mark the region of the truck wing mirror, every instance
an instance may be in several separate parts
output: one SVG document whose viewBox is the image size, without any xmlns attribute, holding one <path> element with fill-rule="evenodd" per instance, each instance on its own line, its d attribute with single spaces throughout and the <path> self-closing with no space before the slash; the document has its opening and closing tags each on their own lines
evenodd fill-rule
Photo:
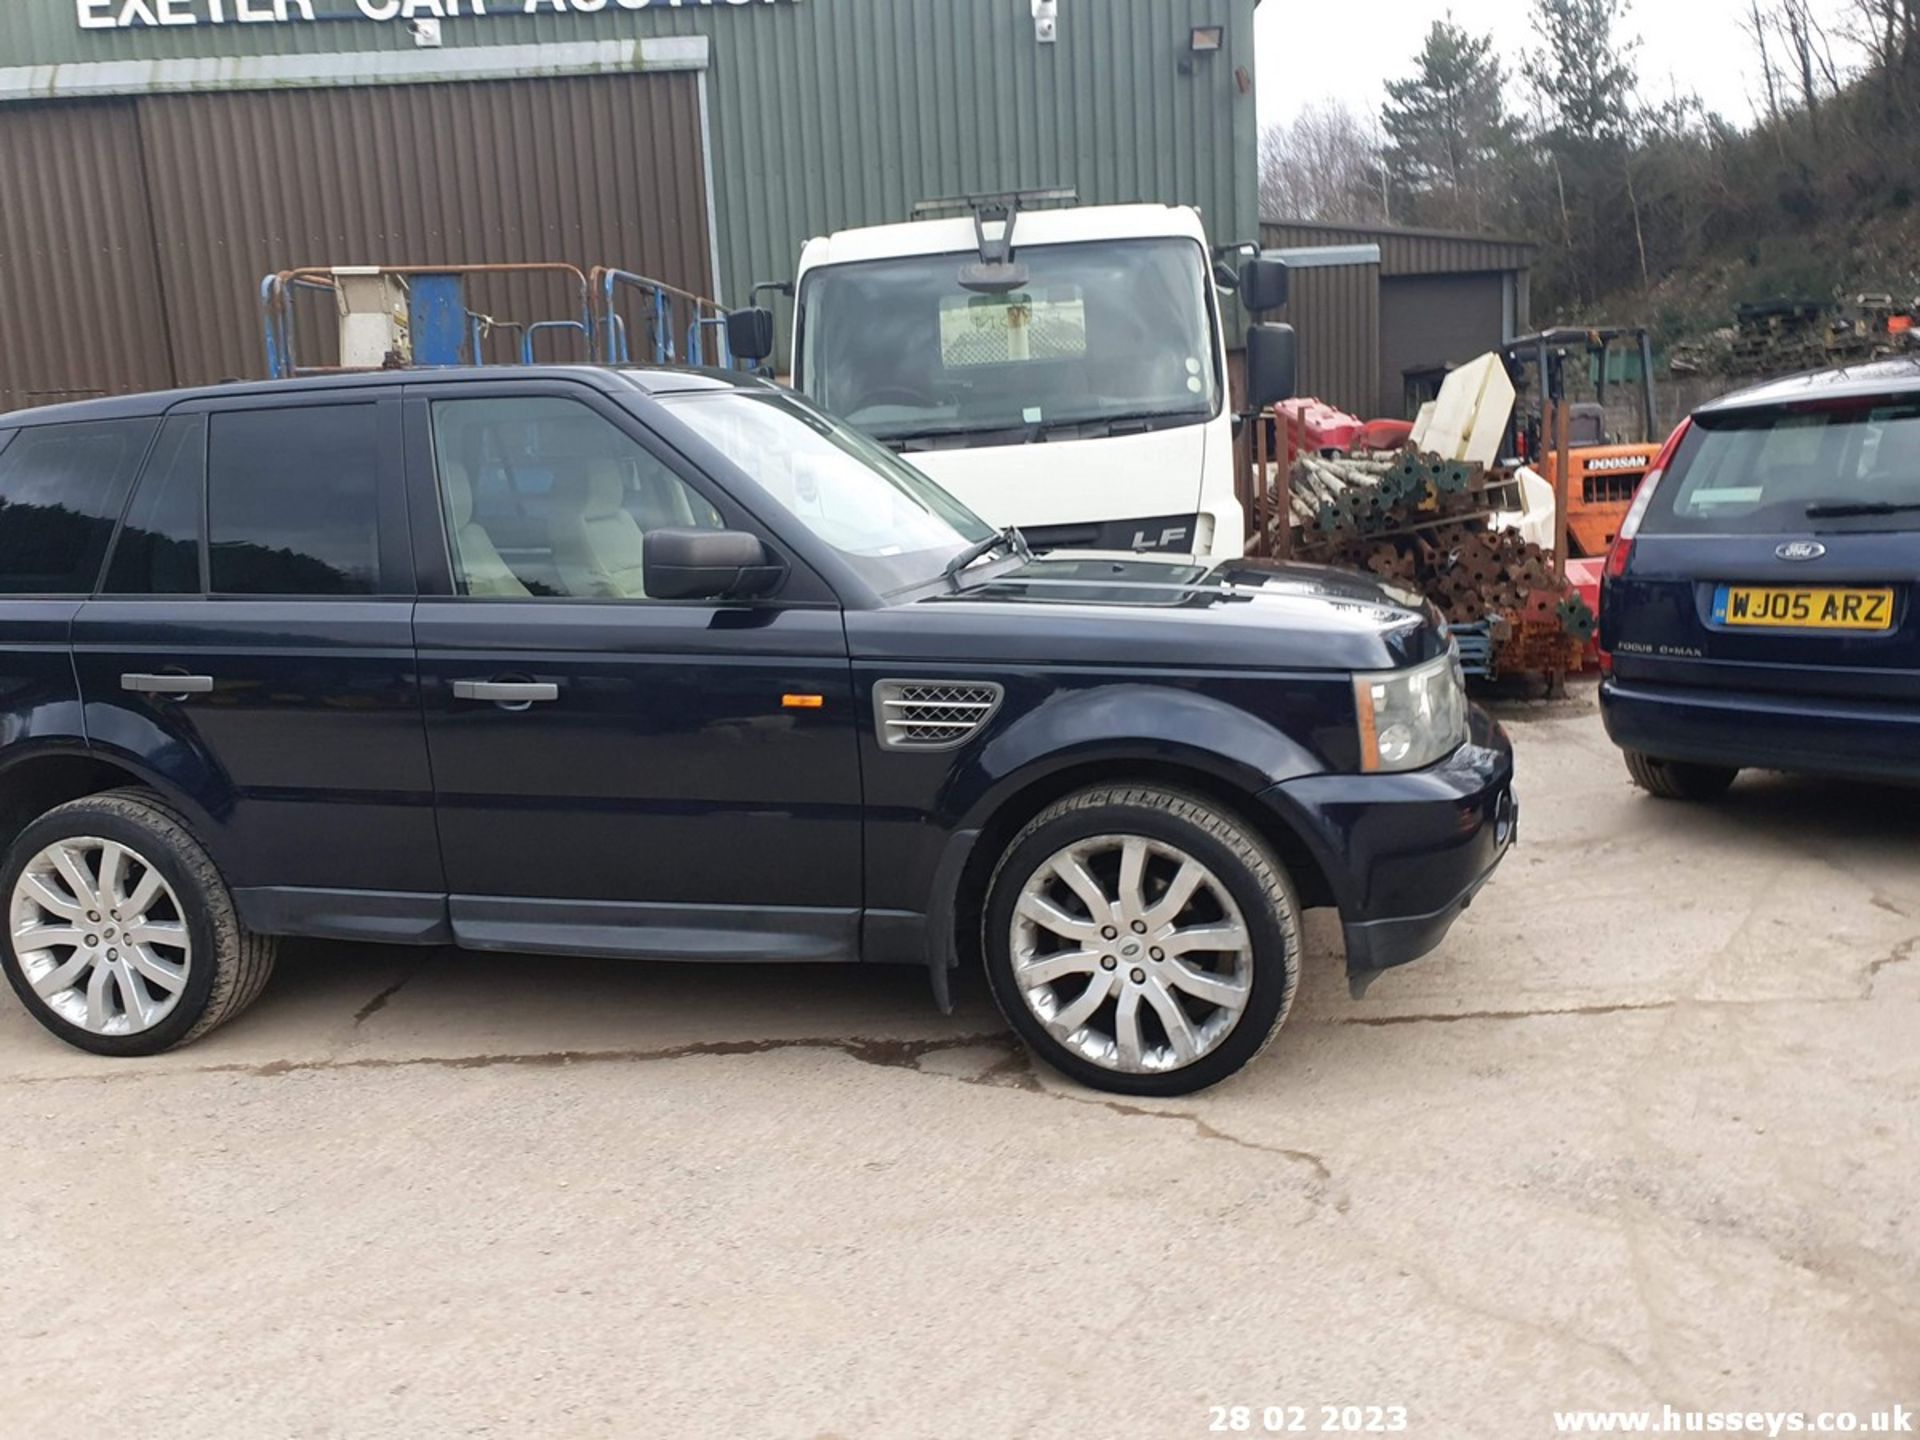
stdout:
<svg viewBox="0 0 1920 1440">
<path fill-rule="evenodd" d="M 729 350 L 736 359 L 759 364 L 771 357 L 775 348 L 775 322 L 773 312 L 765 307 L 753 307 L 729 312 L 726 327 Z"/>
<path fill-rule="evenodd" d="M 1254 313 L 1262 313 L 1280 308 L 1287 304 L 1289 295 L 1289 270 L 1285 262 L 1279 259 L 1256 257 L 1242 264 L 1239 279 L 1239 298 L 1245 308 Z"/>
<path fill-rule="evenodd" d="M 1292 398 L 1295 392 L 1297 359 L 1295 330 L 1291 326 L 1279 324 L 1255 324 L 1248 329 L 1246 353 L 1246 397 L 1248 411 L 1258 414 L 1283 400 Z"/>
</svg>

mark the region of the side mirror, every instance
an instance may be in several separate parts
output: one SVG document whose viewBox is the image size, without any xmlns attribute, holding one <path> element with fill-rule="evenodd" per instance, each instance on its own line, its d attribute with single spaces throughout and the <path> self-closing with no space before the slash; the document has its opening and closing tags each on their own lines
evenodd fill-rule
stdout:
<svg viewBox="0 0 1920 1440">
<path fill-rule="evenodd" d="M 763 595 L 777 587 L 785 569 L 772 559 L 758 538 L 745 532 L 701 529 L 657 529 L 646 534 L 644 541 L 644 578 L 648 597 L 663 600 L 718 600 Z"/>
<path fill-rule="evenodd" d="M 1296 336 L 1292 326 L 1277 324 L 1256 324 L 1248 329 L 1245 361 L 1246 377 L 1246 401 L 1248 412 L 1257 414 L 1294 395 L 1297 376 Z"/>
<path fill-rule="evenodd" d="M 1239 280 L 1239 298 L 1245 308 L 1254 313 L 1262 313 L 1280 308 L 1287 304 L 1289 295 L 1289 271 L 1285 261 L 1269 258 L 1253 258 L 1242 264 Z"/>
<path fill-rule="evenodd" d="M 726 323 L 728 346 L 734 358 L 758 364 L 772 356 L 775 349 L 775 319 L 772 311 L 761 306 L 729 312 Z"/>
</svg>

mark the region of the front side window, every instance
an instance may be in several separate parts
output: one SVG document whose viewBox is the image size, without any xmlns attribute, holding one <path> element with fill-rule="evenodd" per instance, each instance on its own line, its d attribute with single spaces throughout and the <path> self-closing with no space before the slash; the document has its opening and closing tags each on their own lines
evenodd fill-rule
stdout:
<svg viewBox="0 0 1920 1440">
<path fill-rule="evenodd" d="M 1920 399 L 1882 399 L 1707 413 L 1697 416 L 1651 502 L 1642 528 L 1645 533 L 1764 534 L 1798 531 L 1875 531 L 1920 529 Z"/>
<path fill-rule="evenodd" d="M 817 403 L 875 437 L 901 448 L 1010 443 L 1066 433 L 1082 439 L 1127 430 L 1197 423 L 1217 414 L 1223 398 L 1205 250 L 1190 239 L 1148 239 L 1015 247 L 1029 281 L 1009 294 L 979 294 L 962 287 L 959 276 L 974 255 L 935 255 L 825 266 L 806 277 L 801 298 L 797 384 Z"/>
<path fill-rule="evenodd" d="M 0 594 L 84 595 L 92 593 L 128 488 L 155 430 L 155 420 L 144 419 L 27 427 L 0 454 Z"/>
<path fill-rule="evenodd" d="M 554 597 L 646 601 L 645 535 L 655 529 L 724 528 L 713 506 L 625 432 L 585 404 L 558 396 L 440 401 L 432 407 L 436 465 L 456 585 L 461 594 L 494 600 Z"/>
<path fill-rule="evenodd" d="M 223 412 L 209 416 L 207 497 L 210 582 L 214 593 L 234 595 L 370 595 L 378 592 L 380 447 L 375 404 L 345 404 Z"/>
<path fill-rule="evenodd" d="M 731 390 L 677 395 L 666 400 L 680 418 L 754 480 L 803 525 L 847 559 L 879 593 L 887 593 L 937 577 L 951 558 L 994 531 L 941 487 L 869 439 L 792 396 L 772 391 Z"/>
</svg>

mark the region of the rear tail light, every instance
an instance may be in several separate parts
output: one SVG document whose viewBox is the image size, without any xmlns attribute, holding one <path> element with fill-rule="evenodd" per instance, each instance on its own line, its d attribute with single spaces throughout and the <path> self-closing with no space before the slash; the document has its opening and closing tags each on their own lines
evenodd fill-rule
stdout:
<svg viewBox="0 0 1920 1440">
<path fill-rule="evenodd" d="M 1650 504 L 1658 484 L 1692 423 L 1689 417 L 1683 420 L 1674 430 L 1640 483 L 1632 503 L 1609 550 L 1603 573 L 1603 585 L 1624 575 L 1631 557 L 1635 535 Z"/>
<path fill-rule="evenodd" d="M 1602 642 L 1605 637 L 1606 593 L 1612 582 L 1624 576 L 1631 560 L 1635 537 L 1657 487 L 1692 423 L 1690 417 L 1682 420 L 1674 430 L 1640 483 L 1632 503 L 1608 552 L 1601 579 Z M 1604 678 L 1613 675 L 1613 655 L 1604 642 L 1596 645 L 1599 667 Z"/>
</svg>

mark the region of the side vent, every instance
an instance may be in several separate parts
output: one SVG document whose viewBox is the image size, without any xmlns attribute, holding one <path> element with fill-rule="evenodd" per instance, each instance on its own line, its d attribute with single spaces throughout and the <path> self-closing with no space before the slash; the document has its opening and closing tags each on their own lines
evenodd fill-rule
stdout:
<svg viewBox="0 0 1920 1440">
<path fill-rule="evenodd" d="M 941 751 L 959 747 L 983 728 L 1000 706 L 1004 693 L 1002 685 L 984 682 L 918 681 L 886 680 L 875 686 L 876 730 L 883 748 L 892 750 Z"/>
</svg>

